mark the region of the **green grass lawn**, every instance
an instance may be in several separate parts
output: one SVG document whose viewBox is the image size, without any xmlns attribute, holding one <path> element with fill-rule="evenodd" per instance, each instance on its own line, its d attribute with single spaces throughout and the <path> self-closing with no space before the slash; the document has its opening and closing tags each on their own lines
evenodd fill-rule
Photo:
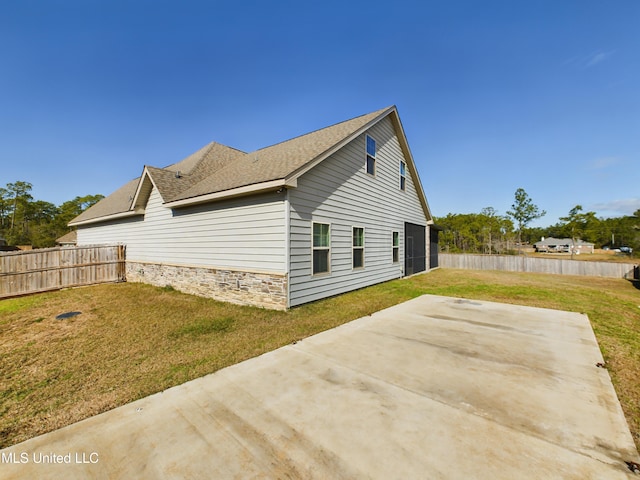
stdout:
<svg viewBox="0 0 640 480">
<path fill-rule="evenodd" d="M 0 447 L 8 446 L 256 356 L 305 337 L 426 293 L 582 312 L 589 316 L 637 445 L 640 437 L 640 291 L 626 280 L 441 269 L 431 273 L 389 282 L 281 312 L 227 304 L 141 284 L 110 284 L 48 293 L 0 301 Z M 80 315 L 64 320 L 55 320 L 57 314 L 80 310 Z"/>
</svg>

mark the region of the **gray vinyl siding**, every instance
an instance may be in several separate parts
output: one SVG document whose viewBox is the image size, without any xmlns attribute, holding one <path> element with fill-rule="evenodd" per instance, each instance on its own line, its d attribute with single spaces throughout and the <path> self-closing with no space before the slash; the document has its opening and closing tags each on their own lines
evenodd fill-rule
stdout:
<svg viewBox="0 0 640 480">
<path fill-rule="evenodd" d="M 341 149 L 299 178 L 297 188 L 288 190 L 290 209 L 290 307 L 402 276 L 404 264 L 404 221 L 426 226 L 427 221 L 410 174 L 407 170 L 405 191 L 400 190 L 400 160 L 405 160 L 390 119 L 385 118 Z M 312 276 L 311 240 L 312 222 L 331 223 L 330 274 Z M 364 269 L 352 269 L 352 230 L 353 226 L 365 228 Z M 377 143 L 376 176 L 365 173 L 365 134 L 372 136 Z M 399 235 L 399 263 L 392 262 L 392 234 L 395 230 Z"/>
<path fill-rule="evenodd" d="M 78 244 L 125 243 L 127 248 L 127 260 L 134 261 L 234 269 L 258 272 L 273 272 L 284 273 L 286 269 L 285 248 L 285 224 L 284 195 L 274 193 L 258 195 L 173 210 L 163 206 L 159 192 L 154 188 L 151 193 L 144 216 L 78 228 Z"/>
</svg>

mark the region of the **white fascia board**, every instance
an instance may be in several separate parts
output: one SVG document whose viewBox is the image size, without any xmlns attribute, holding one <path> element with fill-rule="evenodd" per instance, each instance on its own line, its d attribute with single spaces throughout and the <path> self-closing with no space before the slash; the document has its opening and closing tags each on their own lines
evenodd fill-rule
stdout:
<svg viewBox="0 0 640 480">
<path fill-rule="evenodd" d="M 178 208 L 226 199 L 258 193 L 275 189 L 282 187 L 296 187 L 298 182 L 294 179 L 292 180 L 284 179 L 279 179 L 235 188 L 227 190 L 185 199 L 167 202 L 163 204 L 167 208 Z"/>
<path fill-rule="evenodd" d="M 136 216 L 144 214 L 144 209 L 139 209 L 137 210 L 132 210 L 128 211 L 95 218 L 81 221 L 77 222 L 71 222 L 67 224 L 70 226 L 81 226 L 94 223 L 98 223 L 103 222 L 125 218 Z"/>
<path fill-rule="evenodd" d="M 158 189 L 153 179 L 148 170 L 147 166 L 145 165 L 137 187 L 131 203 L 130 205 L 130 209 L 133 209 L 136 204 L 141 193 L 142 188 L 144 184 L 145 179 L 148 178 L 151 183 L 153 187 L 152 188 Z"/>
</svg>

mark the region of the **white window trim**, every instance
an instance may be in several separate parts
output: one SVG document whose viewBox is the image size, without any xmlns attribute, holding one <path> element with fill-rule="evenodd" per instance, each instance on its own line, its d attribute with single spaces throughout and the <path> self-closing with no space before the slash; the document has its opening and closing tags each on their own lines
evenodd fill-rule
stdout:
<svg viewBox="0 0 640 480">
<path fill-rule="evenodd" d="M 311 247 L 311 274 L 313 277 L 328 276 L 331 274 L 331 256 L 332 224 L 327 222 L 315 221 L 312 220 L 311 225 L 311 237 L 310 241 Z M 329 243 L 328 247 L 315 247 L 313 241 L 314 232 L 313 234 L 314 223 L 315 224 L 329 225 L 329 230 L 328 234 L 329 238 Z M 328 269 L 326 272 L 322 272 L 314 273 L 314 250 L 328 250 L 327 259 L 327 265 Z"/>
<path fill-rule="evenodd" d="M 407 163 L 401 159 L 399 167 L 399 187 L 401 191 L 406 191 L 406 180 L 407 174 L 406 176 L 407 167 Z M 402 173 L 402 165 L 404 165 L 404 176 Z M 402 180 L 404 177 L 404 188 L 402 188 Z"/>
<path fill-rule="evenodd" d="M 365 173 L 370 176 L 375 177 L 377 172 L 377 142 L 375 138 L 367 134 L 365 137 Z M 370 155 L 368 151 L 368 139 L 371 138 L 375 144 L 375 148 L 374 155 Z M 368 157 L 371 157 L 373 160 L 373 173 L 369 173 L 367 167 L 368 161 Z"/>
<path fill-rule="evenodd" d="M 352 248 L 351 263 L 352 270 L 364 270 L 366 264 L 365 261 L 365 256 L 366 234 L 365 227 L 356 225 L 353 225 L 351 230 L 352 232 L 351 244 Z M 363 246 L 359 247 L 353 245 L 353 241 L 354 229 L 357 228 L 362 229 L 363 235 L 362 233 L 363 242 Z M 354 252 L 357 248 L 362 250 L 362 266 L 358 267 L 354 267 Z"/>
</svg>

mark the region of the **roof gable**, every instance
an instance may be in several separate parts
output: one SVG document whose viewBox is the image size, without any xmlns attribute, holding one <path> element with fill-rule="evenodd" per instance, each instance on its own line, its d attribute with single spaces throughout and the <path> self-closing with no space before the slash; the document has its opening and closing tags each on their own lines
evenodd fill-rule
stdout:
<svg viewBox="0 0 640 480">
<path fill-rule="evenodd" d="M 142 175 L 132 180 L 116 191 L 95 204 L 70 222 L 70 226 L 99 221 L 104 221 L 125 216 L 143 213 L 153 186 L 157 188 L 164 202 L 170 201 L 177 195 L 202 179 L 214 173 L 221 168 L 246 154 L 238 150 L 215 142 L 211 143 L 178 162 L 163 168 L 145 166 Z"/>
<path fill-rule="evenodd" d="M 234 162 L 229 163 L 212 175 L 204 179 L 175 198 L 177 200 L 192 198 L 245 186 L 287 178 L 306 165 L 311 162 L 343 140 L 349 137 L 388 110 L 387 108 L 321 129 L 250 153 Z"/>
</svg>

